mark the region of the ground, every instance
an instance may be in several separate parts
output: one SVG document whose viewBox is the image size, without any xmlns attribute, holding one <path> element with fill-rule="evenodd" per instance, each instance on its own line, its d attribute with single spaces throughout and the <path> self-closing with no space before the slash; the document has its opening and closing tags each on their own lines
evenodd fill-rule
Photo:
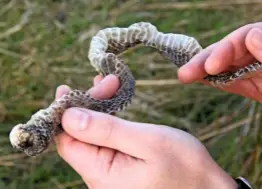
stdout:
<svg viewBox="0 0 262 189">
<path fill-rule="evenodd" d="M 183 33 L 199 39 L 200 43 L 205 47 L 217 41 L 235 29 L 249 23 L 260 21 L 262 17 L 261 11 L 262 5 L 261 0 L 218 0 L 214 1 L 166 0 L 110 0 L 104 1 L 80 0 L 76 1 L 50 0 L 43 1 L 39 0 L 0 0 L 0 76 L 1 80 L 0 89 L 0 188 L 13 189 L 33 189 L 37 188 L 60 189 L 77 189 L 86 188 L 80 177 L 58 156 L 54 145 L 42 156 L 35 158 L 29 158 L 11 148 L 7 135 L 15 124 L 26 121 L 35 111 L 46 106 L 53 100 L 56 87 L 63 83 L 79 89 L 88 89 L 92 84 L 92 79 L 98 73 L 90 66 L 87 56 L 90 39 L 98 30 L 106 27 L 119 26 L 124 27 L 139 21 L 148 21 L 157 26 L 159 30 L 166 32 Z M 175 66 L 171 64 L 150 48 L 139 47 L 126 52 L 123 57 L 132 70 L 137 80 L 136 95 L 131 106 L 125 111 L 116 115 L 129 120 L 162 124 L 183 129 L 196 136 L 204 143 L 216 161 L 229 173 L 234 176 L 241 175 L 248 178 L 257 188 L 262 185 L 261 146 L 261 127 L 260 123 L 261 105 L 248 99 L 223 92 L 200 84 L 182 85 L 177 79 Z"/>
</svg>

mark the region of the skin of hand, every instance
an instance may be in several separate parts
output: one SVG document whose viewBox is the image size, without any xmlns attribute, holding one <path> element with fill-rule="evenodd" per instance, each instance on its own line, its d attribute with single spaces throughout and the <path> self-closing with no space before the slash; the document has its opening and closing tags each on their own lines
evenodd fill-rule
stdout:
<svg viewBox="0 0 262 189">
<path fill-rule="evenodd" d="M 90 189 L 153 189 L 172 189 L 176 188 L 183 189 L 236 189 L 237 186 L 234 180 L 222 169 L 216 164 L 209 154 L 204 146 L 193 136 L 183 131 L 169 127 L 144 123 L 137 123 L 121 119 L 114 116 L 86 109 L 76 108 L 70 108 L 63 113 L 62 124 L 65 132 L 56 137 L 57 150 L 60 156 L 79 174 Z M 94 97 L 100 99 L 107 99 L 113 96 L 116 92 L 119 86 L 119 81 L 116 76 L 110 75 L 106 77 L 98 76 L 94 79 L 94 87 L 89 90 L 90 94 Z M 56 99 L 71 90 L 68 86 L 61 86 L 57 88 Z"/>
<path fill-rule="evenodd" d="M 185 65 L 178 70 L 178 76 L 180 80 L 184 83 L 191 83 L 195 81 L 199 81 L 208 84 L 207 82 L 201 79 L 208 74 L 212 75 L 220 73 L 226 71 L 238 69 L 247 65 L 255 62 L 255 60 L 262 62 L 262 22 L 246 25 L 234 31 L 218 42 L 206 48 L 201 52 L 191 59 L 189 63 Z M 262 102 L 262 73 L 261 71 L 251 75 L 253 76 L 243 80 L 239 80 L 229 86 L 223 87 L 222 90 L 243 96 L 253 99 L 257 101 Z"/>
</svg>

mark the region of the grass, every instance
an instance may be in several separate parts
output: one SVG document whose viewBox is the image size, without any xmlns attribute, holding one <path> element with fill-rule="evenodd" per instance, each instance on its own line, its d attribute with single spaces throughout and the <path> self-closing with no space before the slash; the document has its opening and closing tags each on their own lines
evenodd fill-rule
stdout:
<svg viewBox="0 0 262 189">
<path fill-rule="evenodd" d="M 87 55 L 90 39 L 98 30 L 106 27 L 117 26 L 124 27 L 139 21 L 148 21 L 154 24 L 163 32 L 169 32 L 182 33 L 196 37 L 204 47 L 217 41 L 235 29 L 243 25 L 262 20 L 261 12 L 262 4 L 259 0 L 216 1 L 182 0 L 178 1 L 138 0 L 77 1 L 49 0 L 29 0 L 0 0 L 0 8 L 0 111 L 0 188 L 13 189 L 31 189 L 40 188 L 77 189 L 86 188 L 80 177 L 58 156 L 53 145 L 44 155 L 35 159 L 27 157 L 11 148 L 8 138 L 8 134 L 15 123 L 27 121 L 31 114 L 41 108 L 45 107 L 53 100 L 56 87 L 63 83 L 79 89 L 88 89 L 91 85 L 93 77 L 97 74 L 88 62 Z M 118 116 L 135 121 L 163 124 L 183 129 L 198 137 L 205 144 L 216 161 L 229 173 L 235 176 L 240 175 L 248 178 L 257 189 L 262 185 L 261 140 L 261 105 L 248 99 L 216 90 L 199 84 L 183 85 L 178 82 L 176 75 L 176 68 L 151 49 L 141 48 L 135 48 L 122 56 L 133 71 L 138 83 L 134 100 L 131 106 L 124 112 L 119 113 Z"/>
</svg>

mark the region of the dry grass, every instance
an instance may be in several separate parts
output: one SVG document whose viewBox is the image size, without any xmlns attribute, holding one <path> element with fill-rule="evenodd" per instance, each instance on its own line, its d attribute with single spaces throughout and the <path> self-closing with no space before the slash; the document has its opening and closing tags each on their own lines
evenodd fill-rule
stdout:
<svg viewBox="0 0 262 189">
<path fill-rule="evenodd" d="M 183 33 L 194 36 L 199 39 L 202 45 L 206 46 L 220 39 L 233 30 L 243 25 L 261 20 L 262 16 L 261 12 L 262 4 L 260 0 L 214 1 L 198 1 L 182 0 L 178 2 L 150 0 L 139 1 L 135 0 L 114 0 L 104 1 L 80 0 L 76 1 L 2 0 L 0 4 L 0 120 L 0 188 L 13 189 L 53 188 L 64 189 L 76 189 L 86 188 L 81 179 L 57 154 L 54 145 L 42 156 L 35 159 L 29 158 L 24 155 L 13 150 L 9 144 L 8 133 L 14 124 L 27 120 L 33 112 L 48 105 L 54 97 L 56 87 L 61 84 L 67 84 L 75 88 L 88 89 L 91 85 L 92 78 L 96 75 L 95 70 L 88 64 L 87 53 L 90 39 L 99 29 L 111 26 L 127 26 L 138 21 L 148 21 L 156 25 L 161 31 Z M 200 84 L 183 85 L 178 82 L 176 75 L 176 68 L 151 49 L 137 47 L 125 53 L 123 57 L 129 65 L 138 81 L 136 95 L 132 104 L 126 111 L 117 115 L 129 120 L 168 125 L 186 130 L 203 141 L 216 161 L 229 173 L 236 176 L 240 174 L 248 178 L 257 188 L 262 185 L 261 146 L 261 105 L 250 100 L 234 95 L 222 92 Z"/>
</svg>

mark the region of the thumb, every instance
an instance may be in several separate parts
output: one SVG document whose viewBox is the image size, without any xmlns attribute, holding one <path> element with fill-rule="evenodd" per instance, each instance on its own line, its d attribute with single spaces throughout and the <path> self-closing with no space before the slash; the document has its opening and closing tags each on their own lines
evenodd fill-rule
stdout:
<svg viewBox="0 0 262 189">
<path fill-rule="evenodd" d="M 106 114 L 90 110 L 79 108 L 71 108 L 66 110 L 62 118 L 62 124 L 64 129 L 69 135 L 78 140 L 82 142 L 87 143 L 98 146 L 105 147 L 117 150 L 130 155 L 134 157 L 145 159 L 149 156 L 149 152 L 153 150 L 155 142 L 153 141 L 155 137 L 153 136 L 158 136 L 157 132 L 157 127 L 150 124 L 138 123 L 128 121 Z"/>
<path fill-rule="evenodd" d="M 258 28 L 253 28 L 255 29 L 250 30 L 248 34 L 247 35 L 246 40 L 245 42 L 247 47 L 250 52 L 258 61 L 262 62 L 262 30 Z"/>
</svg>

